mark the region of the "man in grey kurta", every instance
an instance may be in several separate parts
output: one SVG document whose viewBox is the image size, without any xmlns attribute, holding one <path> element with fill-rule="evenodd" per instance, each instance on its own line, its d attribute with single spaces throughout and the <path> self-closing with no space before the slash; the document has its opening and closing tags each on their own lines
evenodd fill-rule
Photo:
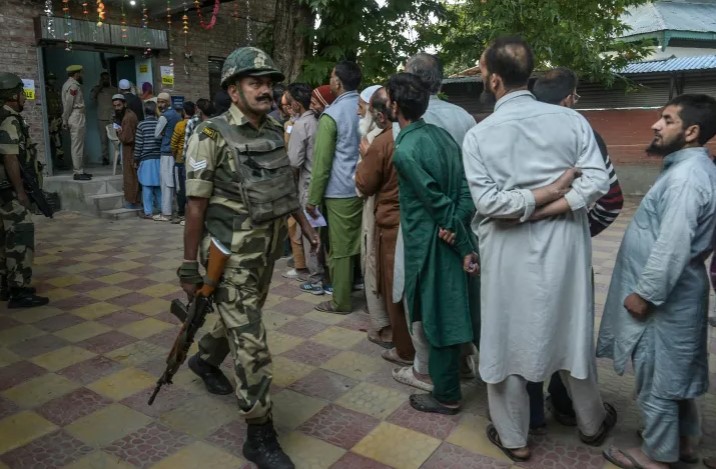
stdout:
<svg viewBox="0 0 716 469">
<path fill-rule="evenodd" d="M 488 437 L 512 459 L 521 460 L 528 458 L 529 401 L 525 381 L 542 381 L 559 370 L 573 398 L 582 441 L 594 445 L 600 444 L 617 419 L 614 409 L 603 404 L 597 386 L 593 339 L 593 298 L 591 284 L 591 245 L 587 217 L 587 208 L 608 190 L 608 173 L 589 124 L 581 115 L 570 109 L 538 102 L 526 87 L 533 68 L 533 55 L 528 45 L 519 38 L 502 38 L 495 41 L 482 56 L 480 64 L 486 89 L 498 98 L 494 113 L 467 133 L 463 146 L 464 165 L 473 200 L 478 210 L 472 227 L 479 240 L 481 275 L 481 299 L 480 376 L 488 385 L 488 400 L 494 427 L 488 427 Z"/>
<path fill-rule="evenodd" d="M 656 135 L 646 152 L 665 157 L 661 174 L 642 201 L 624 236 L 617 258 L 601 324 L 597 352 L 598 356 L 613 358 L 616 373 L 624 374 L 627 361 L 631 358 L 634 368 L 638 401 L 644 426 L 642 447 L 625 450 L 611 448 L 604 453 L 607 459 L 622 467 L 634 467 L 633 460 L 649 467 L 669 467 L 669 463 L 695 458 L 689 440 L 699 437 L 698 413 L 694 399 L 706 392 L 708 385 L 707 338 L 707 304 L 709 284 L 705 261 L 713 249 L 712 243 L 716 219 L 716 168 L 703 145 L 716 134 L 716 99 L 705 95 L 682 95 L 670 101 L 662 111 L 660 119 L 651 127 Z"/>
</svg>

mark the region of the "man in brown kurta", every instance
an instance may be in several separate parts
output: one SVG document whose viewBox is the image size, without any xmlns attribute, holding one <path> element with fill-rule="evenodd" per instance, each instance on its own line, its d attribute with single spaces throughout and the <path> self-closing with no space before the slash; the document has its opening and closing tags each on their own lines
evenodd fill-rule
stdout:
<svg viewBox="0 0 716 469">
<path fill-rule="evenodd" d="M 375 196 L 375 256 L 378 261 L 378 290 L 390 318 L 394 348 L 386 351 L 382 355 L 386 360 L 402 365 L 412 364 L 415 352 L 409 333 L 402 303 L 393 303 L 392 298 L 395 249 L 400 221 L 398 179 L 397 173 L 392 163 L 394 144 L 392 124 L 388 117 L 387 102 L 387 94 L 384 87 L 375 92 L 371 100 L 370 110 L 377 125 L 383 130 L 373 141 L 366 151 L 362 161 L 357 167 L 355 176 L 357 189 L 366 196 Z"/>
<path fill-rule="evenodd" d="M 138 124 L 138 118 L 132 110 L 128 109 L 125 97 L 121 94 L 115 94 L 112 98 L 112 102 L 115 112 L 115 124 L 117 132 L 117 136 L 122 145 L 123 193 L 129 208 L 139 208 L 140 199 L 139 194 L 139 184 L 134 159 L 134 154 L 135 136 Z"/>
</svg>

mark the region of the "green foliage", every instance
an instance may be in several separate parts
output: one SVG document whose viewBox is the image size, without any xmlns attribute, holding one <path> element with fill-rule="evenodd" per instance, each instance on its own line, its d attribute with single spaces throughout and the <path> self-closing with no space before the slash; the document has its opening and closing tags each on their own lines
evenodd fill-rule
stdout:
<svg viewBox="0 0 716 469">
<path fill-rule="evenodd" d="M 534 49 L 538 68 L 565 66 L 573 69 L 584 78 L 609 84 L 613 82 L 614 76 L 611 72 L 624 66 L 629 62 L 644 58 L 647 52 L 645 44 L 614 40 L 628 30 L 620 18 L 628 7 L 646 3 L 647 0 L 466 0 L 460 3 L 447 5 L 439 23 L 418 28 L 418 32 L 424 41 L 437 46 L 446 65 L 446 72 L 455 73 L 475 65 L 486 45 L 494 38 L 504 34 L 519 35 L 526 39 Z"/>
<path fill-rule="evenodd" d="M 315 85 L 327 83 L 332 67 L 341 59 L 358 60 L 363 70 L 365 84 L 381 82 L 397 70 L 398 66 L 408 57 L 428 44 L 413 33 L 408 33 L 414 24 L 425 24 L 430 16 L 440 16 L 444 9 L 440 0 L 388 0 L 381 5 L 374 0 L 299 0 L 311 7 L 321 23 L 313 30 L 311 40 L 313 48 L 309 53 L 300 79 Z"/>
</svg>

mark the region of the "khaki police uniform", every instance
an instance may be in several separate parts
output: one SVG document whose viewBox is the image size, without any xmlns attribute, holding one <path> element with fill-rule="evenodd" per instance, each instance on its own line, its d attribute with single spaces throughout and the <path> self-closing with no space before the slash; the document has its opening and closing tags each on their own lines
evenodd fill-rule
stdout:
<svg viewBox="0 0 716 469">
<path fill-rule="evenodd" d="M 219 315 L 214 330 L 204 336 L 199 343 L 200 358 L 217 367 L 222 363 L 227 354 L 231 354 L 234 364 L 233 370 L 241 415 L 251 424 L 262 424 L 271 418 L 271 405 L 269 390 L 272 379 L 272 359 L 267 345 L 266 330 L 262 321 L 262 308 L 267 297 L 275 261 L 281 254 L 286 236 L 285 217 L 261 224 L 253 223 L 234 180 L 236 165 L 232 150 L 219 132 L 207 127 L 210 121 L 198 126 L 188 145 L 186 163 L 186 197 L 209 198 L 205 219 L 205 233 L 200 250 L 201 262 L 206 265 L 210 236 L 216 237 L 232 251 L 222 280 L 214 294 L 215 308 Z M 282 125 L 268 117 L 258 130 L 251 125 L 236 106 L 223 115 L 241 136 L 256 142 L 268 140 L 275 144 L 275 152 L 285 152 Z"/>
<path fill-rule="evenodd" d="M 8 285 L 11 289 L 29 286 L 31 281 L 34 252 L 34 225 L 30 211 L 19 202 L 10 182 L 5 169 L 4 160 L 5 155 L 16 155 L 20 163 L 29 168 L 34 168 L 36 156 L 34 148 L 29 135 L 29 130 L 20 114 L 5 104 L 0 112 L 0 222 L 2 226 L 0 233 L 0 275 L 7 276 Z"/>
<path fill-rule="evenodd" d="M 84 173 L 84 148 L 86 129 L 86 121 L 84 97 L 79 82 L 70 76 L 63 86 L 61 94 L 62 95 L 63 111 L 62 117 L 63 123 L 69 127 L 71 139 L 71 151 L 74 174 L 80 174 Z"/>
</svg>

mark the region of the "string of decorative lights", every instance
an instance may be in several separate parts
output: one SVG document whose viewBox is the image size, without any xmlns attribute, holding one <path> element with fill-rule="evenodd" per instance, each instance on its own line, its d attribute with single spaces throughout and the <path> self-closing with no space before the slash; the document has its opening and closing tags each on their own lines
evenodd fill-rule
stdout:
<svg viewBox="0 0 716 469">
<path fill-rule="evenodd" d="M 106 17 L 106 9 L 103 1 L 101 0 L 97 0 L 96 4 L 97 6 L 97 11 L 98 17 L 97 26 L 100 27 L 103 25 Z"/>
<path fill-rule="evenodd" d="M 69 0 L 63 0 L 63 7 L 62 9 L 64 14 L 65 22 L 65 30 L 64 34 L 65 38 L 65 51 L 72 51 L 72 38 L 71 21 L 69 11 Z"/>
<path fill-rule="evenodd" d="M 55 38 L 54 15 L 52 3 L 52 0 L 45 0 L 44 11 L 47 17 L 47 30 L 51 37 Z"/>
<path fill-rule="evenodd" d="M 168 33 L 170 36 L 172 27 L 171 10 L 171 0 L 167 0 L 167 8 L 166 6 L 167 17 Z M 169 66 L 174 67 L 174 63 L 172 49 L 170 46 L 169 51 Z"/>
<path fill-rule="evenodd" d="M 85 0 L 83 0 L 82 5 L 82 10 L 83 16 L 85 21 L 89 21 L 89 13 L 88 2 Z"/>
<path fill-rule="evenodd" d="M 127 27 L 127 18 L 125 10 L 125 0 L 121 0 L 121 39 L 124 46 L 124 57 L 127 57 L 128 55 L 126 44 L 128 36 L 127 33 L 128 28 Z"/>
<path fill-rule="evenodd" d="M 185 0 L 183 3 L 182 31 L 184 38 L 185 53 L 190 53 L 188 46 L 189 40 L 188 42 L 189 36 L 189 24 L 188 7 Z"/>
<path fill-rule="evenodd" d="M 146 0 L 142 0 L 142 20 L 143 36 L 144 42 L 147 47 L 146 47 L 144 52 L 144 56 L 147 57 L 151 56 L 152 50 L 150 46 L 148 30 L 148 26 L 149 20 L 148 10 L 146 4 Z"/>
</svg>

